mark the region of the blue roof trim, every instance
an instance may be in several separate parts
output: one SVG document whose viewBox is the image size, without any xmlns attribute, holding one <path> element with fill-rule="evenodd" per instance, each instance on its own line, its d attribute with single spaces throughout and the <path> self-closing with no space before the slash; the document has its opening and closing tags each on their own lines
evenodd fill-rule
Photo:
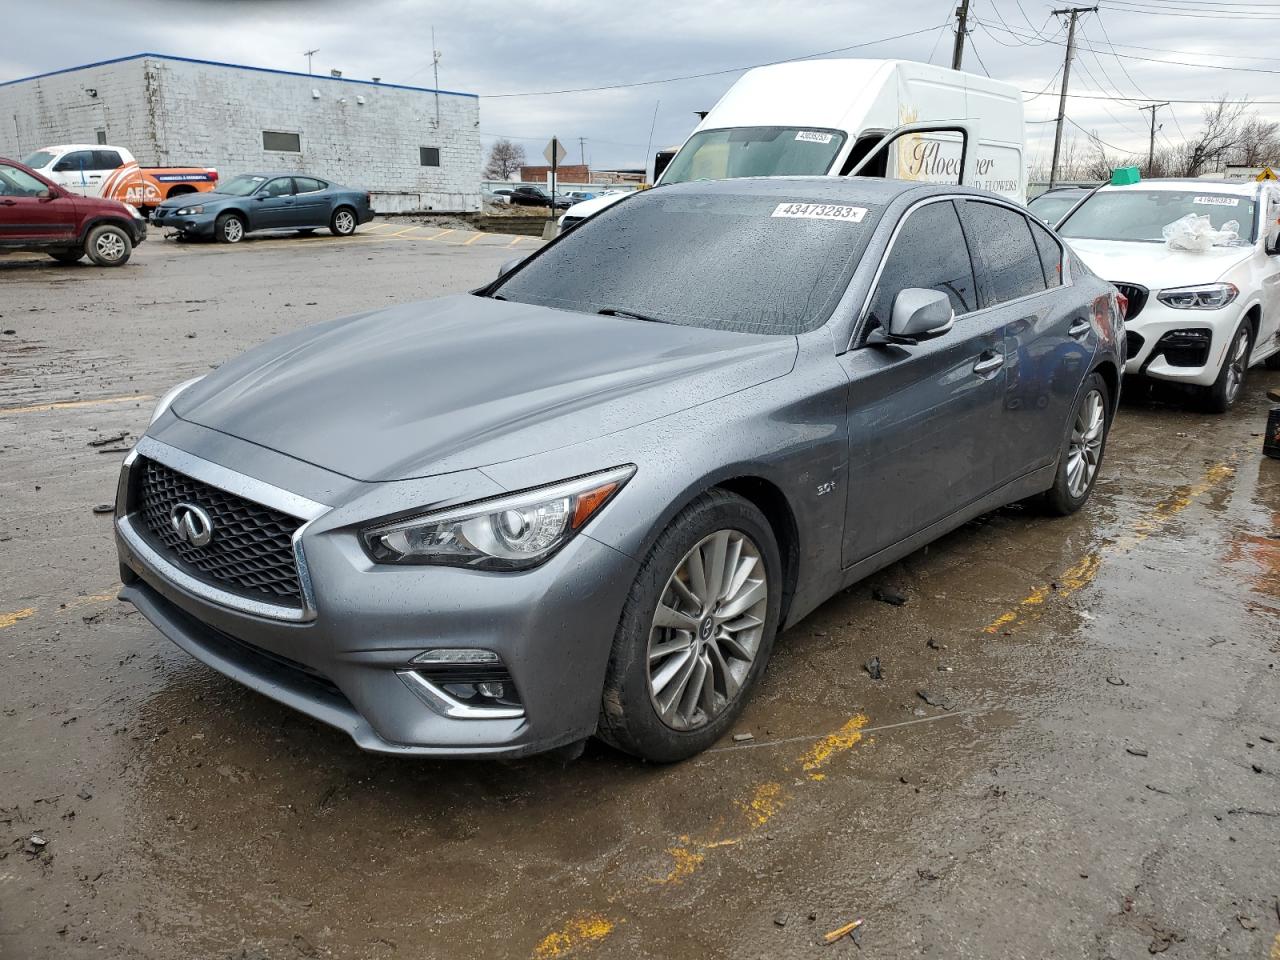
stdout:
<svg viewBox="0 0 1280 960">
<path fill-rule="evenodd" d="M 407 90 L 480 99 L 478 94 L 371 81 L 343 77 L 339 78 L 324 75 L 304 74 L 298 72 L 147 52 L 135 54 L 1 82 L 0 87 L 133 60 L 148 58 L 251 71 L 305 78 L 310 80 L 360 84 L 374 87 Z"/>
</svg>

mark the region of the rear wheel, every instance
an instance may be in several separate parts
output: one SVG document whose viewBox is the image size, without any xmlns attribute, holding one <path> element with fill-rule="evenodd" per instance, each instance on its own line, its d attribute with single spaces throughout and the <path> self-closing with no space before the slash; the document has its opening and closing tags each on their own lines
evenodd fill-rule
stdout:
<svg viewBox="0 0 1280 960">
<path fill-rule="evenodd" d="M 73 264 L 79 262 L 85 255 L 84 249 L 70 249 L 68 250 L 58 250 L 48 251 L 50 256 L 57 261 L 64 264 Z"/>
<path fill-rule="evenodd" d="M 1235 402 L 1242 391 L 1250 358 L 1252 336 L 1249 324 L 1242 322 L 1236 331 L 1229 345 L 1217 378 L 1212 386 L 1207 388 L 1204 395 L 1205 406 L 1210 412 L 1219 413 L 1226 412 Z"/>
<path fill-rule="evenodd" d="M 103 224 L 92 229 L 86 238 L 84 251 L 96 266 L 115 267 L 124 265 L 130 258 L 132 251 L 132 242 L 127 232 L 121 227 L 110 224 Z"/>
<path fill-rule="evenodd" d="M 1089 498 L 1102 463 L 1110 421 L 1110 402 L 1108 386 L 1100 374 L 1093 373 L 1085 381 L 1062 443 L 1054 485 L 1043 496 L 1043 504 L 1050 512 L 1064 516 L 1078 511 Z"/>
<path fill-rule="evenodd" d="M 349 236 L 354 233 L 358 224 L 355 213 L 350 207 L 339 207 L 334 213 L 331 219 L 330 230 L 335 236 Z"/>
<path fill-rule="evenodd" d="M 216 219 L 214 232 L 216 239 L 220 242 L 233 244 L 241 242 L 244 238 L 246 231 L 246 223 L 240 215 L 233 213 L 224 213 Z"/>
<path fill-rule="evenodd" d="M 702 751 L 719 739 L 736 719 L 764 671 L 778 627 L 782 588 L 781 560 L 769 522 L 752 503 L 718 489 L 702 495 L 682 511 L 660 535 L 640 569 L 625 604 L 614 641 L 604 688 L 599 736 L 624 751 L 655 762 L 676 762 Z"/>
</svg>

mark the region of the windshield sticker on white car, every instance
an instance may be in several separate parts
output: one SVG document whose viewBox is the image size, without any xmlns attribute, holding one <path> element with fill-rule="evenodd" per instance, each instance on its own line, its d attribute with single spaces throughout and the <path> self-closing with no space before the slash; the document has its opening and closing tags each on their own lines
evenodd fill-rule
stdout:
<svg viewBox="0 0 1280 960">
<path fill-rule="evenodd" d="M 1217 196 L 1198 196 L 1193 198 L 1193 204 L 1198 205 L 1206 205 L 1235 207 L 1239 205 L 1240 198 Z"/>
<path fill-rule="evenodd" d="M 833 134 L 815 131 L 799 131 L 795 137 L 795 141 L 828 144 L 833 140 Z"/>
<path fill-rule="evenodd" d="M 860 223 L 868 212 L 866 208 L 854 206 L 791 202 L 778 204 L 772 213 L 772 217 L 836 220 Z"/>
</svg>

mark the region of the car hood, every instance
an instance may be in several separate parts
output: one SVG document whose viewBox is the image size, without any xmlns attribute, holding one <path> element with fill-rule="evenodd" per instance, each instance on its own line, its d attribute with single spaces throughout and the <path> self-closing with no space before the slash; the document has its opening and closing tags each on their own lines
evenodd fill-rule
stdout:
<svg viewBox="0 0 1280 960">
<path fill-rule="evenodd" d="M 156 207 L 163 209 L 173 209 L 188 206 L 208 204 L 229 199 L 229 195 L 222 194 L 215 191 L 181 194 L 161 201 Z"/>
<path fill-rule="evenodd" d="M 228 363 L 182 393 L 172 407 L 180 417 L 361 481 L 408 479 L 467 469 L 545 452 L 635 426 L 787 374 L 793 367 L 798 347 L 795 337 L 753 335 L 585 314 L 464 295 L 397 307 L 309 328 L 272 340 Z"/>
<path fill-rule="evenodd" d="M 1164 243 L 1127 242 L 1067 238 L 1066 242 L 1091 270 L 1107 281 L 1135 283 L 1154 290 L 1214 282 L 1230 269 L 1248 258 L 1252 252 L 1252 247 L 1215 247 L 1203 252 L 1175 250 Z"/>
</svg>

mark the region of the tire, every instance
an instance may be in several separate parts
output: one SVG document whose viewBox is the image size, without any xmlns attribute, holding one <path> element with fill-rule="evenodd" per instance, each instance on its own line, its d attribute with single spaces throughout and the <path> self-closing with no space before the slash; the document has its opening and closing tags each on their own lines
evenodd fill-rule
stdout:
<svg viewBox="0 0 1280 960">
<path fill-rule="evenodd" d="M 82 249 L 71 249 L 69 250 L 56 250 L 48 251 L 49 255 L 55 260 L 63 264 L 75 264 L 82 260 L 86 252 Z"/>
<path fill-rule="evenodd" d="M 351 207 L 343 206 L 336 209 L 332 215 L 329 229 L 334 236 L 349 236 L 355 233 L 358 223 L 355 212 Z"/>
<path fill-rule="evenodd" d="M 121 227 L 111 224 L 102 224 L 91 229 L 85 241 L 84 251 L 95 265 L 106 267 L 119 267 L 127 263 L 131 256 L 133 245 L 128 233 Z"/>
<path fill-rule="evenodd" d="M 1234 333 L 1224 357 L 1221 369 L 1213 385 L 1205 389 L 1203 396 L 1206 410 L 1213 413 L 1225 413 L 1235 402 L 1242 392 L 1248 367 L 1252 344 L 1252 331 L 1248 322 L 1242 322 Z"/>
<path fill-rule="evenodd" d="M 1079 510 L 1089 499 L 1102 465 L 1111 419 L 1111 404 L 1108 386 L 1102 376 L 1095 372 L 1085 380 L 1071 414 L 1060 449 L 1054 485 L 1042 495 L 1042 504 L 1048 512 L 1061 516 L 1069 515 Z M 1084 470 L 1083 477 L 1077 471 Z"/>
<path fill-rule="evenodd" d="M 246 221 L 237 213 L 225 213 L 218 216 L 215 222 L 214 235 L 218 242 L 233 244 L 242 242 L 247 231 Z"/>
<path fill-rule="evenodd" d="M 764 672 L 779 624 L 783 584 L 781 562 L 776 539 L 766 517 L 751 503 L 726 491 L 711 490 L 687 505 L 658 537 L 638 573 L 624 605 L 611 652 L 604 687 L 598 736 L 618 749 L 652 762 L 674 762 L 693 756 L 716 742 L 732 726 Z M 720 580 L 725 614 L 694 601 L 697 593 L 713 592 L 696 586 L 696 577 L 686 565 L 695 554 L 707 573 L 718 555 L 727 571 L 730 557 L 738 557 L 733 567 L 746 579 Z M 656 622 L 661 601 L 670 624 L 688 622 L 689 631 Z M 654 659 L 651 643 L 671 647 L 664 658 Z M 691 612 L 698 606 L 702 618 L 680 612 L 682 607 Z M 660 702 L 672 704 L 664 717 Z M 709 685 L 697 680 L 710 673 Z"/>
</svg>

